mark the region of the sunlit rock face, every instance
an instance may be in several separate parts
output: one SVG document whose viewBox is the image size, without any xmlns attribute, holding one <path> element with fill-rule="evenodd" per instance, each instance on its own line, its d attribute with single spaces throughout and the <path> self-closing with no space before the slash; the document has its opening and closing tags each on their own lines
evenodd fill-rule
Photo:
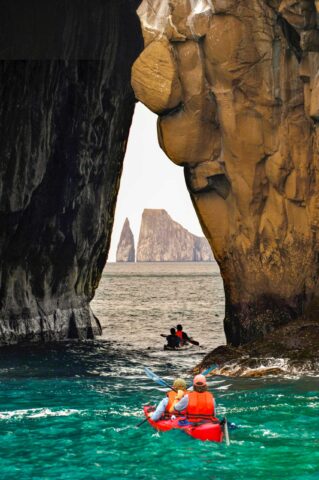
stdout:
<svg viewBox="0 0 319 480">
<path fill-rule="evenodd" d="M 272 0 L 144 0 L 139 9 L 145 43 L 145 49 L 133 66 L 132 84 L 138 99 L 159 115 L 158 134 L 160 145 L 173 162 L 184 167 L 186 182 L 200 221 L 220 266 L 225 288 L 226 300 L 225 330 L 229 344 L 238 345 L 263 336 L 275 328 L 303 315 L 315 316 L 318 312 L 319 232 L 319 186 L 318 181 L 319 151 L 319 5 L 318 1 Z"/>
<path fill-rule="evenodd" d="M 137 262 L 194 262 L 192 261 L 204 262 L 212 261 L 213 257 L 211 249 L 207 241 L 204 237 L 199 237 L 191 233 L 181 225 L 170 217 L 166 210 L 162 209 L 144 209 L 141 224 L 137 249 Z"/>
<path fill-rule="evenodd" d="M 99 331 L 99 325 L 91 311 L 89 305 L 99 281 L 108 253 L 116 199 L 124 154 L 135 101 L 130 82 L 131 65 L 141 51 L 143 42 L 136 10 L 138 2 L 122 0 L 81 0 L 75 3 L 64 0 L 29 1 L 27 6 L 19 1 L 1 2 L 0 11 L 1 37 L 0 42 L 0 248 L 0 345 L 19 342 L 46 341 L 67 338 L 90 338 Z"/>
<path fill-rule="evenodd" d="M 128 218 L 126 218 L 122 229 L 120 238 L 117 249 L 116 256 L 116 262 L 135 262 L 135 248 L 134 237 L 130 225 Z"/>
</svg>

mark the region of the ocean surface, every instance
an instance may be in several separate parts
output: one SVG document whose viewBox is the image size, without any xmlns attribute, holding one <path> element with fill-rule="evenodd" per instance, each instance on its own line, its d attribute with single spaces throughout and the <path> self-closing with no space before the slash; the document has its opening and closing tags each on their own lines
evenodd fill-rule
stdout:
<svg viewBox="0 0 319 480">
<path fill-rule="evenodd" d="M 176 376 L 184 376 L 190 384 L 192 379 L 189 371 L 209 350 L 225 341 L 222 326 L 224 303 L 221 279 L 216 264 L 107 264 L 98 291 L 92 305 L 104 328 L 102 338 L 82 343 L 72 342 L 35 348 L 11 348 L 0 351 L 0 479 L 44 479 L 171 480 L 196 479 L 200 480 L 277 479 L 319 480 L 319 377 L 243 378 L 209 377 L 209 387 L 215 394 L 218 416 L 225 416 L 238 427 L 230 432 L 231 446 L 195 440 L 178 430 L 159 434 L 147 424 L 136 427 L 143 418 L 142 407 L 145 403 L 155 404 L 165 395 L 165 389 L 159 387 L 145 376 L 143 367 L 147 366 L 169 382 Z M 203 346 L 179 352 L 163 352 L 164 339 L 159 336 L 180 322 L 188 333 Z"/>
</svg>

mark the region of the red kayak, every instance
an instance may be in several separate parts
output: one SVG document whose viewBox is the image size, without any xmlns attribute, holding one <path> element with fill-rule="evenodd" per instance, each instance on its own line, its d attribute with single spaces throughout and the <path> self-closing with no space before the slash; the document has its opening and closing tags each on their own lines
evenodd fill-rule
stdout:
<svg viewBox="0 0 319 480">
<path fill-rule="evenodd" d="M 167 431 L 173 429 L 179 429 L 183 431 L 194 438 L 205 441 L 222 442 L 223 440 L 223 429 L 218 419 L 213 417 L 210 419 L 204 419 L 199 422 L 191 422 L 185 417 L 178 417 L 174 419 L 164 419 L 156 422 L 148 418 L 148 423 L 155 429 L 159 431 Z M 143 408 L 145 416 L 150 412 L 154 411 L 154 407 L 150 406 L 145 406 Z"/>
</svg>

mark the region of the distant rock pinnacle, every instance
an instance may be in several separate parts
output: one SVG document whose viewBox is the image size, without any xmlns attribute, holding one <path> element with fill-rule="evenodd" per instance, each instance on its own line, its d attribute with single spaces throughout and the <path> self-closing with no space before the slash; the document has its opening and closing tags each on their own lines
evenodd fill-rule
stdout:
<svg viewBox="0 0 319 480">
<path fill-rule="evenodd" d="M 172 261 L 176 262 L 197 261 L 213 261 L 213 256 L 209 244 L 205 238 L 198 237 L 192 234 L 178 223 L 173 220 L 164 209 L 145 209 L 143 213 L 141 226 L 137 250 L 137 262 L 143 262 Z"/>
<path fill-rule="evenodd" d="M 126 218 L 123 227 L 121 234 L 119 243 L 117 248 L 116 261 L 119 262 L 135 262 L 135 254 L 134 237 L 132 232 L 130 226 L 128 218 Z"/>
</svg>

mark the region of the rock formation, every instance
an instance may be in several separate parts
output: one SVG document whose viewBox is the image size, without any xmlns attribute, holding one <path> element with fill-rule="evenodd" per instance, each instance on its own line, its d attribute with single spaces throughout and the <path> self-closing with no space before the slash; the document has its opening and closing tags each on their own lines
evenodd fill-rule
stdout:
<svg viewBox="0 0 319 480">
<path fill-rule="evenodd" d="M 309 318 L 319 317 L 319 122 L 319 0 L 144 0 L 139 9 L 146 47 L 133 66 L 132 84 L 138 99 L 159 115 L 158 124 L 159 143 L 171 161 L 184 167 L 186 182 L 203 229 L 219 264 L 225 287 L 226 303 L 225 330 L 228 343 L 238 345 L 262 337 L 272 330 L 304 315 Z"/>
<path fill-rule="evenodd" d="M 19 342 L 56 340 L 66 338 L 90 338 L 100 327 L 89 307 L 106 261 L 112 228 L 115 205 L 124 154 L 135 101 L 130 84 L 131 65 L 142 49 L 142 39 L 136 8 L 139 2 L 131 0 L 80 0 L 76 2 L 50 0 L 21 2 L 17 0 L 9 0 L 0 4 L 1 29 L 0 56 L 0 198 L 0 345 Z"/>
<path fill-rule="evenodd" d="M 120 238 L 117 249 L 116 258 L 116 262 L 135 262 L 135 252 L 134 237 L 132 232 L 130 226 L 128 218 L 126 218 L 122 230 Z"/>
<path fill-rule="evenodd" d="M 137 262 L 165 262 L 212 261 L 213 257 L 211 249 L 206 239 L 194 235 L 189 232 L 177 222 L 173 221 L 166 211 L 162 209 L 145 209 L 143 213 L 137 249 Z"/>
</svg>

